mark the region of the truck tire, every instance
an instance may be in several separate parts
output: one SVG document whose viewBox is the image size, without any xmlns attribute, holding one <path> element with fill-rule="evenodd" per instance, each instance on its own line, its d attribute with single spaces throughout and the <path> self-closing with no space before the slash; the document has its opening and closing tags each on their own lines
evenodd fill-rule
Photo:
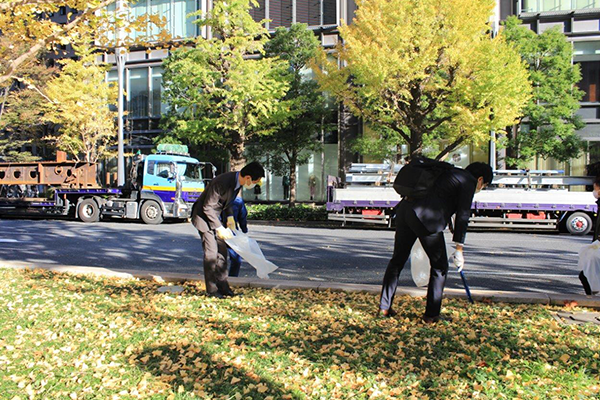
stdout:
<svg viewBox="0 0 600 400">
<path fill-rule="evenodd" d="M 143 222 L 147 224 L 154 225 L 161 224 L 163 221 L 163 213 L 160 205 L 156 201 L 150 200 L 146 200 L 142 205 L 140 211 L 140 215 Z"/>
<path fill-rule="evenodd" d="M 79 218 L 82 222 L 87 223 L 91 223 L 98 222 L 100 218 L 100 213 L 98 205 L 92 198 L 87 198 L 80 202 L 77 209 Z"/>
<path fill-rule="evenodd" d="M 566 228 L 569 233 L 573 235 L 585 235 L 589 233 L 592 228 L 592 221 L 590 217 L 586 213 L 580 212 L 575 212 L 568 217 L 566 221 Z"/>
</svg>

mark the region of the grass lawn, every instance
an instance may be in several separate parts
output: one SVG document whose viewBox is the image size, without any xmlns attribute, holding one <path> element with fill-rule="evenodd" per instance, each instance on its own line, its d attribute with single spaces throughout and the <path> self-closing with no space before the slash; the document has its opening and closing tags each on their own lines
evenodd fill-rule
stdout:
<svg viewBox="0 0 600 400">
<path fill-rule="evenodd" d="M 224 300 L 205 297 L 200 283 L 186 284 L 183 294 L 157 293 L 159 283 L 57 274 L 44 271 L 17 271 L 0 268 L 0 399 L 122 399 L 139 398 L 162 399 L 467 399 L 588 399 L 600 397 L 600 326 L 567 326 L 556 323 L 551 315 L 552 307 L 499 304 L 471 304 L 457 300 L 445 301 L 445 312 L 455 319 L 429 327 L 419 322 L 425 299 L 397 298 L 395 307 L 402 316 L 395 319 L 374 319 L 378 297 L 372 294 L 244 289 L 242 297 Z"/>
</svg>

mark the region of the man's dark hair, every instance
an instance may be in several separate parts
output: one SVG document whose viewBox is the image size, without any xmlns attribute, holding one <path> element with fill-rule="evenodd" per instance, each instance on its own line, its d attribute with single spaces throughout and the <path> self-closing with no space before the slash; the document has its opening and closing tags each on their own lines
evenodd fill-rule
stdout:
<svg viewBox="0 0 600 400">
<path fill-rule="evenodd" d="M 491 184 L 493 177 L 493 172 L 492 168 L 488 164 L 481 162 L 474 162 L 465 168 L 477 179 L 482 176 L 485 184 Z"/>
<path fill-rule="evenodd" d="M 265 177 L 265 173 L 264 169 L 261 164 L 255 161 L 244 166 L 240 172 L 240 176 L 246 176 L 250 175 L 252 180 L 255 181 L 261 178 Z"/>
</svg>

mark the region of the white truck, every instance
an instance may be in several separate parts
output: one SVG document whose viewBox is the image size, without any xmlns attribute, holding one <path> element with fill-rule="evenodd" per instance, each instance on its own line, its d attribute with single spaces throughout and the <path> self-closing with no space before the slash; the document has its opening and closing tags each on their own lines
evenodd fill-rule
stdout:
<svg viewBox="0 0 600 400">
<path fill-rule="evenodd" d="M 562 171 L 497 170 L 491 186 L 475 195 L 472 206 L 472 212 L 469 225 L 471 229 L 551 230 L 549 231 L 563 230 L 575 235 L 585 235 L 592 229 L 598 209 L 595 200 L 590 192 L 572 191 L 573 187 L 592 185 L 594 177 L 564 176 Z M 382 224 L 392 227 L 394 214 L 393 209 L 401 199 L 392 186 L 396 174 L 401 166 L 396 166 L 391 173 L 389 164 L 352 164 L 345 185 L 335 185 L 336 179 L 329 179 L 327 205 L 329 220 L 341 221 L 343 225 L 356 222 Z"/>
</svg>

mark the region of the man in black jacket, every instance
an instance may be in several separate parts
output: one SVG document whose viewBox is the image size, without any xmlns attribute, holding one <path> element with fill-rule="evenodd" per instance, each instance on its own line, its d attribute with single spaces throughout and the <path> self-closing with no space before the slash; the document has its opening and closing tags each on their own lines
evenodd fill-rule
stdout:
<svg viewBox="0 0 600 400">
<path fill-rule="evenodd" d="M 384 277 L 381 295 L 379 314 L 388 318 L 396 314 L 391 307 L 398 283 L 399 275 L 410 254 L 415 241 L 419 239 L 430 260 L 431 269 L 427 295 L 427 304 L 423 322 L 434 323 L 441 319 L 440 314 L 442 297 L 448 270 L 448 260 L 443 232 L 450 221 L 452 215 L 456 215 L 455 219 L 453 239 L 455 243 L 454 265 L 461 270 L 464 264 L 463 249 L 474 194 L 489 184 L 494 176 L 490 165 L 477 162 L 469 165 L 466 169 L 452 168 L 445 172 L 437 178 L 433 187 L 425 197 L 416 199 L 404 198 L 396 208 L 396 230 L 393 256 L 389 263 Z"/>
<path fill-rule="evenodd" d="M 257 161 L 244 166 L 240 172 L 229 172 L 219 175 L 211 181 L 193 206 L 191 219 L 194 226 L 198 230 L 201 237 L 204 254 L 203 263 L 207 295 L 221 298 L 234 295 L 227 281 L 228 274 L 227 267 L 227 247 L 225 240 L 232 237 L 231 229 L 235 229 L 235 221 L 233 215 L 232 205 L 242 187 L 250 190 L 260 183 L 265 174 L 263 167 Z"/>
</svg>

